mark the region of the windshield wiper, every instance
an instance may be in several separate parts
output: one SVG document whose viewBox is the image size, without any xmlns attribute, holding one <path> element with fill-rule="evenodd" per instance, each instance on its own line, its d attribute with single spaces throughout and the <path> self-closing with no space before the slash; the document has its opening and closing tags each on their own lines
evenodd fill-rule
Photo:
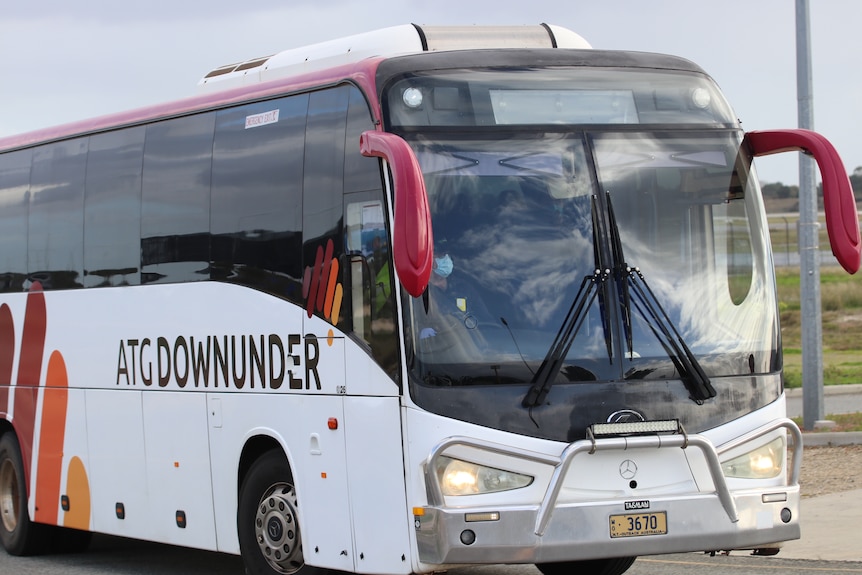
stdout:
<svg viewBox="0 0 862 575">
<path fill-rule="evenodd" d="M 544 402 L 563 363 L 582 325 L 593 302 L 598 296 L 602 317 L 602 321 L 609 360 L 612 356 L 612 345 L 610 325 L 606 304 L 607 298 L 607 280 L 610 271 L 604 264 L 598 236 L 598 214 L 596 197 L 592 195 L 591 202 L 595 269 L 593 274 L 585 276 L 563 322 L 538 370 L 532 379 L 531 387 L 522 402 L 522 406 L 532 408 Z"/>
<path fill-rule="evenodd" d="M 613 253 L 615 264 L 615 276 L 620 296 L 628 355 L 633 358 L 633 342 L 631 316 L 631 294 L 635 296 L 635 306 L 665 350 L 678 372 L 692 399 L 699 404 L 708 399 L 716 396 L 716 392 L 698 360 L 687 345 L 674 324 L 654 294 L 639 268 L 629 266 L 624 257 L 618 226 L 616 221 L 609 191 L 607 192 L 607 202 Z"/>
</svg>

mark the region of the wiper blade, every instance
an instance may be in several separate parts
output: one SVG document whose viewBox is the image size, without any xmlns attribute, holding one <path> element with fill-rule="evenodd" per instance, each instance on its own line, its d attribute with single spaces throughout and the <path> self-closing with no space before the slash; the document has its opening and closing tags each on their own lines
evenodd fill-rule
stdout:
<svg viewBox="0 0 862 575">
<path fill-rule="evenodd" d="M 619 231 L 613 210 L 610 194 L 608 192 L 607 201 L 613 252 L 615 263 L 615 278 L 618 283 L 626 338 L 627 349 L 629 356 L 633 356 L 633 349 L 631 315 L 631 293 L 636 296 L 635 306 L 663 347 L 679 373 L 693 400 L 700 403 L 717 395 L 709 379 L 696 357 L 687 345 L 672 321 L 655 296 L 639 269 L 628 265 L 624 258 Z"/>
<path fill-rule="evenodd" d="M 532 380 L 532 385 L 522 402 L 523 407 L 534 407 L 544 401 L 563 362 L 586 316 L 586 311 L 599 294 L 596 288 L 597 283 L 604 282 L 607 276 L 603 271 L 596 269 L 593 275 L 584 277 L 578 292 L 546 356 Z"/>
<path fill-rule="evenodd" d="M 633 350 L 633 338 L 631 316 L 631 305 L 628 280 L 626 276 L 628 265 L 625 260 L 620 236 L 609 191 L 606 195 L 610 227 L 611 247 L 615 270 L 614 276 L 617 283 L 627 351 L 631 357 Z"/>
<path fill-rule="evenodd" d="M 649 323 L 650 327 L 661 343 L 676 367 L 693 400 L 699 403 L 716 396 L 716 392 L 699 362 L 682 337 L 655 296 L 642 274 L 638 268 L 628 268 L 628 280 L 637 298 L 636 306 L 643 317 L 653 319 Z"/>
<path fill-rule="evenodd" d="M 563 322 L 538 370 L 532 379 L 532 385 L 522 402 L 523 407 L 534 407 L 544 402 L 563 363 L 587 315 L 588 310 L 598 296 L 602 313 L 602 321 L 609 358 L 612 357 L 612 347 L 610 323 L 605 302 L 607 298 L 606 280 L 610 271 L 605 267 L 598 241 L 598 221 L 596 199 L 593 195 L 591 204 L 593 224 L 594 257 L 596 267 L 592 275 L 585 276 Z"/>
<path fill-rule="evenodd" d="M 605 281 L 610 271 L 605 262 L 599 239 L 599 220 L 597 202 L 597 198 L 594 194 L 591 198 L 591 207 L 593 234 L 594 260 L 597 273 L 600 269 L 604 275 L 601 282 L 601 287 L 598 293 L 602 325 L 609 362 L 612 364 L 613 353 L 612 348 L 613 343 L 612 338 L 611 319 L 608 304 L 611 300 L 609 284 Z"/>
<path fill-rule="evenodd" d="M 629 281 L 638 300 L 637 305 L 638 311 L 646 318 L 653 318 L 649 324 L 650 328 L 662 344 L 679 372 L 681 377 L 693 400 L 700 403 L 716 395 L 715 390 L 699 362 L 678 331 L 659 302 L 640 270 L 636 268 L 630 268 L 629 275 Z"/>
</svg>

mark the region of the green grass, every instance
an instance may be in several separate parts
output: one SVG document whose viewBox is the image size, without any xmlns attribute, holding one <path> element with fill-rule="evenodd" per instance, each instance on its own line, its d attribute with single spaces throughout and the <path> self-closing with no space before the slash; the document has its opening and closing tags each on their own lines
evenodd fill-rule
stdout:
<svg viewBox="0 0 862 575">
<path fill-rule="evenodd" d="M 845 432 L 862 431 L 862 413 L 854 413 L 850 414 L 829 414 L 824 419 L 834 422 L 837 426 L 829 428 L 816 429 L 815 431 L 824 432 Z M 802 417 L 792 418 L 802 428 Z"/>
<path fill-rule="evenodd" d="M 859 274 L 851 276 L 839 268 L 829 267 L 821 269 L 821 293 L 824 381 L 826 385 L 862 383 L 862 278 Z M 788 387 L 800 387 L 802 383 L 800 284 L 799 268 L 781 267 L 776 272 L 784 356 L 785 379 Z"/>
</svg>

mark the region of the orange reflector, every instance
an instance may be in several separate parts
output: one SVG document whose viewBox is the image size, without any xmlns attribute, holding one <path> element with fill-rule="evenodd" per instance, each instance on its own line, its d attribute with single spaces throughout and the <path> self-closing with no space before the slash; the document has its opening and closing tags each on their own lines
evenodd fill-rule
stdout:
<svg viewBox="0 0 862 575">
<path fill-rule="evenodd" d="M 175 461 L 174 463 L 174 467 L 177 468 L 179 468 L 180 465 L 178 461 Z"/>
<path fill-rule="evenodd" d="M 331 430 L 337 430 L 338 428 L 338 422 L 337 418 L 328 418 L 328 428 Z"/>
<path fill-rule="evenodd" d="M 322 479 L 326 479 L 327 477 L 327 473 L 325 472 L 321 472 L 321 477 Z"/>
<path fill-rule="evenodd" d="M 421 507 L 415 507 L 414 506 L 413 511 L 414 516 L 424 516 L 425 514 L 425 509 Z"/>
</svg>

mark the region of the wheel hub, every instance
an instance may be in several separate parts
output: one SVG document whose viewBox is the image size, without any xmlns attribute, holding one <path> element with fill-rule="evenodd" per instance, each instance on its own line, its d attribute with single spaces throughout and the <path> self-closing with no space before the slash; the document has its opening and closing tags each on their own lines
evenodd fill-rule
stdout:
<svg viewBox="0 0 862 575">
<path fill-rule="evenodd" d="M 12 463 L 7 458 L 0 466 L 0 515 L 4 529 L 8 532 L 12 532 L 16 529 L 18 521 L 19 489 L 16 472 Z"/>
<path fill-rule="evenodd" d="M 255 517 L 255 534 L 257 542 L 263 556 L 278 573 L 291 574 L 303 567 L 304 563 L 296 511 L 296 498 L 294 488 L 286 483 L 273 486 L 261 499 Z"/>
</svg>

